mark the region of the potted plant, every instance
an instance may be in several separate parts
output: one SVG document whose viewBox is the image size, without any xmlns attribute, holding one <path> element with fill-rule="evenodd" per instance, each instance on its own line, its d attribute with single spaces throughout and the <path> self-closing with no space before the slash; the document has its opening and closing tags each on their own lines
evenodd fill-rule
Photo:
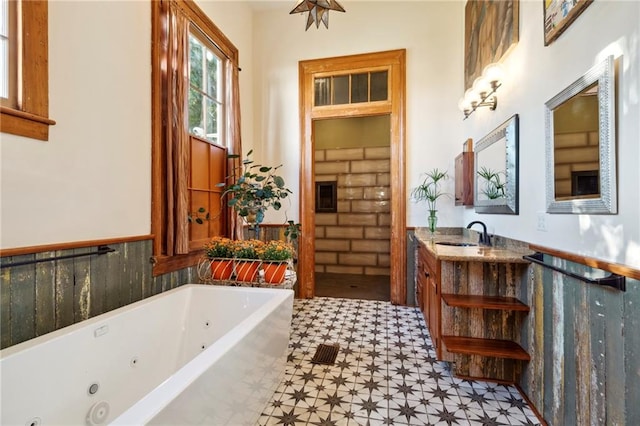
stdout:
<svg viewBox="0 0 640 426">
<path fill-rule="evenodd" d="M 259 253 L 264 243 L 261 241 L 254 239 L 247 240 L 236 240 L 234 244 L 234 252 L 236 277 L 237 281 L 252 282 L 256 280 L 260 264 L 259 257 Z"/>
<path fill-rule="evenodd" d="M 228 238 L 219 236 L 215 236 L 204 245 L 205 254 L 210 261 L 210 268 L 213 279 L 220 280 L 226 280 L 230 279 L 233 271 L 233 266 L 232 259 L 234 255 L 234 242 Z"/>
<path fill-rule="evenodd" d="M 223 183 L 219 183 L 218 186 L 224 187 L 223 196 L 230 196 L 227 205 L 235 210 L 248 224 L 253 225 L 256 232 L 256 238 L 259 238 L 259 224 L 263 221 L 266 210 L 270 208 L 278 211 L 282 205 L 281 201 L 287 197 L 291 192 L 285 185 L 284 179 L 275 173 L 282 165 L 274 167 L 256 164 L 250 158 L 252 150 L 246 154 L 246 159 L 242 161 L 241 169 L 235 181 L 227 186 Z M 233 155 L 229 158 L 238 157 Z"/>
<path fill-rule="evenodd" d="M 293 246 L 286 242 L 279 240 L 271 240 L 262 246 L 259 250 L 259 258 L 263 261 L 262 266 L 264 273 L 264 278 L 267 283 L 271 283 L 278 284 L 283 282 L 288 265 L 293 258 L 294 250 Z"/>
<path fill-rule="evenodd" d="M 425 178 L 423 182 L 412 190 L 411 195 L 416 202 L 421 201 L 426 201 L 429 210 L 428 223 L 428 228 L 433 239 L 437 225 L 437 210 L 436 205 L 437 199 L 444 195 L 449 195 L 441 191 L 440 186 L 440 182 L 448 177 L 447 172 L 436 168 L 425 174 Z"/>
<path fill-rule="evenodd" d="M 292 220 L 288 220 L 287 224 L 285 227 L 284 235 L 288 243 L 292 244 L 294 240 L 297 240 L 301 232 L 301 223 L 296 223 Z"/>
</svg>

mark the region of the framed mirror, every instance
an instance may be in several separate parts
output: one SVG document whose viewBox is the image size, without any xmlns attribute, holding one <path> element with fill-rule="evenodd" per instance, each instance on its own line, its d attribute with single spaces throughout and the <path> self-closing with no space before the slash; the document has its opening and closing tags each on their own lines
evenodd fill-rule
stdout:
<svg viewBox="0 0 640 426">
<path fill-rule="evenodd" d="M 609 56 L 545 104 L 546 144 L 546 196 L 548 213 L 603 214 L 617 214 L 617 206 L 615 130 L 615 73 L 613 56 Z"/>
<path fill-rule="evenodd" d="M 518 214 L 519 197 L 518 192 L 518 176 L 519 172 L 518 161 L 518 144 L 519 118 L 517 113 L 476 143 L 474 174 L 475 178 L 474 200 L 475 212 L 480 213 L 509 214 Z"/>
</svg>

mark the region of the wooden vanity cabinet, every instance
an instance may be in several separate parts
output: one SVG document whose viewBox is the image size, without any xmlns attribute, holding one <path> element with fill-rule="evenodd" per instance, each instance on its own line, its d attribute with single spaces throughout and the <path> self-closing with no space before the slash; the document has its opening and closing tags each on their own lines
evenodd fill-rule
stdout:
<svg viewBox="0 0 640 426">
<path fill-rule="evenodd" d="M 440 343 L 441 335 L 440 322 L 441 310 L 440 287 L 440 262 L 425 248 L 422 242 L 418 245 L 417 280 L 417 286 L 421 289 L 422 295 L 422 301 L 419 303 L 435 349 L 437 358 L 441 357 Z"/>
<path fill-rule="evenodd" d="M 420 304 L 435 350 L 437 360 L 450 361 L 455 375 L 461 377 L 490 379 L 514 383 L 518 381 L 524 365 L 530 358 L 519 344 L 523 321 L 530 308 L 517 299 L 518 289 L 526 285 L 526 263 L 464 261 L 440 259 L 421 242 L 418 246 L 417 267 L 417 285 L 419 289 Z"/>
</svg>

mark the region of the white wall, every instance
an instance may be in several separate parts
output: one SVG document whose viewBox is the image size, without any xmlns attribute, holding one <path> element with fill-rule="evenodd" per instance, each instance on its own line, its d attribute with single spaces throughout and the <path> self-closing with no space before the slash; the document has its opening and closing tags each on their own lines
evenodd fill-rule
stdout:
<svg viewBox="0 0 640 426">
<path fill-rule="evenodd" d="M 256 150 L 264 162 L 285 163 L 287 182 L 298 193 L 299 135 L 297 61 L 399 48 L 407 48 L 407 187 L 412 188 L 419 182 L 420 174 L 435 167 L 453 170 L 453 160 L 467 137 L 478 140 L 514 114 L 520 114 L 520 215 L 476 215 L 472 208 L 453 207 L 453 199 L 439 199 L 439 226 L 463 226 L 473 220 L 483 220 L 493 233 L 566 251 L 640 267 L 639 121 L 640 73 L 639 56 L 640 2 L 608 1 L 594 2 L 562 36 L 547 48 L 543 43 L 542 1 L 522 0 L 520 4 L 520 41 L 504 61 L 508 76 L 498 94 L 499 104 L 496 112 L 480 109 L 465 122 L 455 105 L 462 94 L 464 2 L 375 2 L 343 1 L 347 13 L 330 12 L 330 29 L 304 31 L 304 18 L 287 15 L 289 4 L 255 15 L 255 65 L 261 71 L 255 74 Z M 544 103 L 580 76 L 610 51 L 622 55 L 618 108 L 618 173 L 619 215 L 544 215 L 547 232 L 537 231 L 538 212 L 545 212 L 544 129 Z M 408 200 L 408 226 L 426 226 L 426 208 Z M 277 223 L 283 218 L 272 215 L 270 219 Z M 453 186 L 450 180 L 446 191 L 453 193 Z M 297 217 L 297 203 L 290 214 Z"/>
<path fill-rule="evenodd" d="M 291 205 L 285 204 L 287 218 L 298 219 L 299 167 L 298 60 L 312 59 L 401 48 L 407 48 L 407 188 L 415 187 L 424 172 L 438 166 L 453 172 L 453 160 L 468 136 L 477 141 L 516 112 L 520 115 L 520 215 L 476 215 L 472 209 L 453 206 L 453 199 L 439 200 L 440 226 L 462 226 L 477 218 L 487 223 L 491 232 L 537 244 L 640 267 L 640 105 L 640 1 L 595 1 L 557 41 L 544 48 L 542 36 L 542 1 L 524 0 L 520 2 L 520 42 L 505 60 L 507 78 L 499 93 L 498 111 L 480 110 L 463 122 L 456 103 L 463 92 L 463 1 L 372 2 L 343 0 L 347 13 L 330 12 L 330 28 L 304 30 L 305 16 L 289 15 L 291 1 L 271 2 L 253 15 L 247 1 L 197 1 L 240 50 L 242 119 L 244 151 L 255 147 L 257 160 L 269 164 L 284 163 L 283 174 L 294 193 Z M 50 142 L 42 142 L 1 134 L 0 247 L 7 248 L 145 234 L 150 233 L 150 7 L 147 1 L 107 2 L 91 1 L 49 2 L 50 117 L 58 122 L 51 129 Z M 544 103 L 591 67 L 609 51 L 622 56 L 617 107 L 619 215 L 545 215 L 547 232 L 536 231 L 538 213 L 545 210 L 544 177 Z M 409 227 L 426 225 L 426 207 L 407 200 Z M 285 212 L 268 217 L 270 222 L 282 223 Z M 445 189 L 453 194 L 453 182 L 449 180 Z"/>
<path fill-rule="evenodd" d="M 304 60 L 406 48 L 407 52 L 407 145 L 406 170 L 409 189 L 422 179 L 421 174 L 435 167 L 449 170 L 452 176 L 455 153 L 462 150 L 463 136 L 459 123 L 461 115 L 457 108 L 457 97 L 462 87 L 463 3 L 450 1 L 406 2 L 374 2 L 342 1 L 347 13 L 330 12 L 329 29 L 312 27 L 305 32 L 306 15 L 288 15 L 293 3 L 285 1 L 278 7 L 273 7 L 254 16 L 255 113 L 254 146 L 257 156 L 263 164 L 284 164 L 283 173 L 288 186 L 294 191 L 291 205 L 286 213 L 288 217 L 298 219 L 300 144 L 298 73 L 298 61 Z M 439 226 L 460 226 L 462 211 L 453 207 L 453 198 L 439 200 Z M 408 225 L 425 225 L 427 213 L 426 205 L 408 202 Z M 283 223 L 285 212 L 269 215 L 267 219 L 274 223 Z M 453 180 L 449 179 L 444 189 L 453 194 Z"/>
<path fill-rule="evenodd" d="M 150 160 L 151 156 L 150 73 L 150 7 L 147 2 L 49 1 L 49 85 L 50 117 L 58 123 L 51 127 L 49 141 L 43 142 L 6 134 L 1 135 L 1 212 L 0 247 L 7 248 L 125 236 L 150 234 Z"/>
<path fill-rule="evenodd" d="M 504 60 L 506 72 L 505 82 L 498 92 L 499 106 L 494 113 L 483 107 L 462 123 L 464 135 L 476 141 L 515 113 L 520 116 L 520 214 L 516 216 L 494 215 L 476 215 L 472 208 L 465 211 L 463 223 L 478 219 L 487 223 L 491 232 L 548 247 L 634 266 L 640 267 L 640 154 L 640 44 L 640 1 L 596 1 L 552 44 L 546 47 L 543 42 L 542 1 L 520 1 L 520 40 L 516 47 Z M 609 54 L 621 55 L 617 109 L 618 177 L 618 215 L 572 215 L 546 214 L 545 175 L 545 137 L 544 104 Z M 537 231 L 539 212 L 545 218 L 547 231 Z"/>
<path fill-rule="evenodd" d="M 6 134 L 0 134 L 1 166 L 0 247 L 6 248 L 150 234 L 151 178 L 151 9 L 149 1 L 82 1 L 49 1 L 49 59 L 50 117 L 58 123 L 51 127 L 49 142 L 43 142 Z M 242 71 L 240 77 L 243 124 L 243 134 L 250 134 L 252 126 L 252 50 L 251 11 L 245 2 L 200 2 L 200 6 L 239 49 Z"/>
</svg>

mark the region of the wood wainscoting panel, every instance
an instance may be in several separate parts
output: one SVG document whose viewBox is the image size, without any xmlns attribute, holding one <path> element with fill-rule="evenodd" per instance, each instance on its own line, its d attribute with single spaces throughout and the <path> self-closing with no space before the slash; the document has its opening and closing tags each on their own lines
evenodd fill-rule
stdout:
<svg viewBox="0 0 640 426">
<path fill-rule="evenodd" d="M 532 358 L 523 371 L 520 386 L 537 409 L 550 424 L 640 424 L 640 382 L 638 374 L 640 370 L 640 333 L 635 332 L 640 326 L 640 281 L 627 277 L 627 291 L 620 291 L 584 283 L 571 277 L 539 265 L 530 265 L 527 284 L 518 297 L 532 309 L 523 324 L 522 345 Z M 590 269 L 585 265 L 578 273 L 585 273 Z"/>
<path fill-rule="evenodd" d="M 55 260 L 25 265 L 2 268 L 0 276 L 0 348 L 5 348 L 118 308 L 187 283 L 198 283 L 197 269 L 193 267 L 154 277 L 152 273 L 152 239 L 144 240 L 109 244 L 116 251 L 105 254 Z M 80 247 L 3 257 L 2 264 L 43 259 L 95 251 L 97 247 Z"/>
</svg>

